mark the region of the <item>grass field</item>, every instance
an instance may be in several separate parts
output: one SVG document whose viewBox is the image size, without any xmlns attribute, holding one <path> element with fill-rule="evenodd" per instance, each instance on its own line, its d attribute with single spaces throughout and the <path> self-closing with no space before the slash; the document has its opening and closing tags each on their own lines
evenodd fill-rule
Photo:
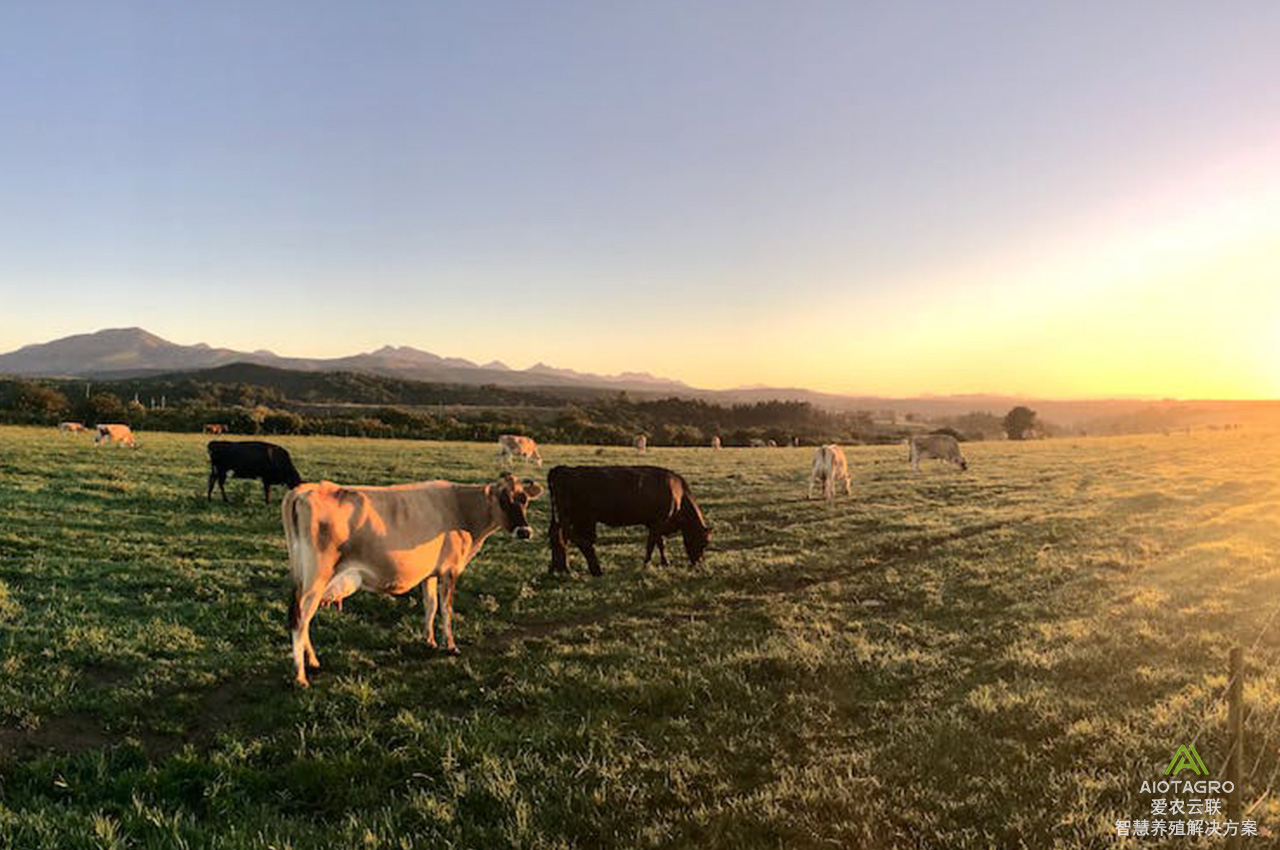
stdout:
<svg viewBox="0 0 1280 850">
<path fill-rule="evenodd" d="M 361 594 L 318 617 L 312 633 L 323 664 L 308 692 L 290 686 L 287 565 L 277 503 L 267 510 L 256 482 L 237 482 L 231 504 L 205 503 L 203 439 L 143 433 L 139 451 L 101 449 L 49 430 L 0 427 L 0 848 L 780 847 L 1073 848 L 1120 846 L 1113 822 L 1149 811 L 1140 782 L 1159 779 L 1177 745 L 1192 740 L 1214 774 L 1226 755 L 1222 692 L 1229 646 L 1250 645 L 1250 800 L 1278 767 L 1280 624 L 1262 629 L 1280 602 L 1280 435 L 1249 432 L 965 445 L 970 472 L 939 466 L 913 476 L 901 447 L 848 449 L 855 494 L 830 505 L 803 499 L 811 450 L 651 450 L 647 459 L 685 474 L 714 529 L 708 560 L 690 571 L 676 540 L 672 567 L 641 569 L 642 531 L 603 531 L 605 576 L 593 580 L 574 551 L 570 578 L 547 576 L 546 499 L 533 505 L 534 542 L 494 536 L 460 582 L 456 624 L 460 658 L 426 650 L 419 593 L 393 599 Z M 480 482 L 497 471 L 491 445 L 283 438 L 305 478 L 372 484 L 436 478 Z M 632 450 L 546 446 L 547 463 L 635 462 Z M 1269 830 L 1280 812 L 1270 798 L 1252 815 Z"/>
</svg>

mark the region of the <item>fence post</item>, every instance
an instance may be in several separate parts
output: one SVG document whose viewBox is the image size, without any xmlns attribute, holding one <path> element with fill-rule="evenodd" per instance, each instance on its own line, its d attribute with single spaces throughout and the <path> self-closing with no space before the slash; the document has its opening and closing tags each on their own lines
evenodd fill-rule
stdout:
<svg viewBox="0 0 1280 850">
<path fill-rule="evenodd" d="M 1244 670 L 1243 649 L 1237 645 L 1230 650 L 1229 664 L 1228 716 L 1229 748 L 1227 778 L 1233 785 L 1233 789 L 1227 800 L 1228 818 L 1239 824 L 1242 818 L 1243 774 L 1243 676 Z M 1237 850 L 1240 846 L 1239 828 L 1236 834 L 1227 837 L 1227 850 Z"/>
</svg>

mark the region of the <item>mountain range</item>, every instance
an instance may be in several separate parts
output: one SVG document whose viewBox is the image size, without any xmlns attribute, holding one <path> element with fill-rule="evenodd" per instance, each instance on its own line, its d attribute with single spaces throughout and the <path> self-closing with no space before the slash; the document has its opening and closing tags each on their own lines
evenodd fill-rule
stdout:
<svg viewBox="0 0 1280 850">
<path fill-rule="evenodd" d="M 629 371 L 618 375 L 598 375 L 550 366 L 541 362 L 521 371 L 494 360 L 481 366 L 463 358 L 441 356 L 408 346 L 384 346 L 374 351 L 337 358 L 287 358 L 262 349 L 249 352 L 213 347 L 203 343 L 181 346 L 138 327 L 103 330 L 30 345 L 0 356 L 0 374 L 51 377 L 90 377 L 108 379 L 143 377 L 172 372 L 207 369 L 234 363 L 248 363 L 302 371 L 354 371 L 427 382 L 509 386 L 588 386 L 606 389 L 683 392 L 691 390 L 682 382 Z"/>
<path fill-rule="evenodd" d="M 625 391 L 639 398 L 676 396 L 727 405 L 779 400 L 805 402 L 834 411 L 870 411 L 876 414 L 931 419 L 981 411 L 1002 414 L 1015 405 L 1032 405 L 1044 419 L 1065 426 L 1117 422 L 1133 416 L 1159 417 L 1163 424 L 1264 420 L 1273 422 L 1280 418 L 1280 402 L 1190 401 L 1139 399 L 1050 400 L 997 394 L 979 394 L 898 398 L 824 393 L 802 388 L 754 386 L 725 390 L 696 389 L 680 381 L 639 372 L 599 375 L 539 364 L 520 371 L 496 360 L 480 365 L 461 358 L 442 356 L 408 346 L 386 346 L 370 352 L 333 359 L 284 357 L 265 350 L 246 352 L 202 344 L 179 345 L 137 327 L 103 330 L 25 346 L 0 357 L 0 375 L 89 378 L 101 380 L 142 378 L 179 373 L 209 381 L 222 381 L 232 363 L 303 372 L 354 372 L 428 383 L 558 391 L 561 397 L 583 397 L 598 391 Z"/>
</svg>

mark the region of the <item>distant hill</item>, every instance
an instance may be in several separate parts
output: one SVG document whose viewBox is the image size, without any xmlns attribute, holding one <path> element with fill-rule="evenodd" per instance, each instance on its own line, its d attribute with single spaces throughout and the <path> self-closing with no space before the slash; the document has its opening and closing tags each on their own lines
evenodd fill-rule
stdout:
<svg viewBox="0 0 1280 850">
<path fill-rule="evenodd" d="M 372 352 L 331 359 L 288 358 L 263 350 L 245 352 L 199 344 L 187 346 L 173 343 L 139 328 L 105 330 L 27 346 L 0 357 L 0 374 L 135 382 L 131 393 L 144 391 L 140 379 L 148 379 L 146 391 L 176 383 L 249 384 L 266 387 L 292 400 L 378 404 L 549 405 L 582 402 L 623 391 L 636 400 L 675 397 L 729 406 L 771 401 L 798 401 L 835 413 L 868 412 L 877 420 L 886 418 L 931 421 L 979 411 L 1002 415 L 1017 404 L 1033 407 L 1042 419 L 1062 427 L 1104 431 L 1118 429 L 1141 431 L 1233 421 L 1274 421 L 1280 414 L 1280 402 L 1190 401 L 1138 399 L 1056 400 L 994 394 L 976 394 L 898 398 L 829 394 L 806 389 L 756 386 L 725 390 L 705 390 L 642 372 L 599 375 L 541 364 L 519 371 L 495 360 L 481 366 L 461 358 L 445 357 L 407 346 L 385 346 Z"/>
<path fill-rule="evenodd" d="M 375 351 L 338 358 L 287 358 L 266 350 L 247 352 L 211 347 L 205 344 L 179 345 L 137 327 L 106 330 L 30 345 L 0 356 L 0 374 L 51 377 L 92 377 L 102 379 L 122 379 L 175 372 L 214 368 L 233 363 L 249 363 L 301 371 L 348 371 L 382 375 L 426 382 L 508 386 L 586 386 L 617 390 L 662 390 L 679 393 L 691 389 L 678 381 L 632 372 L 615 376 L 590 374 L 538 364 L 526 370 L 516 370 L 496 361 L 482 367 L 465 359 L 441 356 L 407 346 L 385 346 Z"/>
</svg>

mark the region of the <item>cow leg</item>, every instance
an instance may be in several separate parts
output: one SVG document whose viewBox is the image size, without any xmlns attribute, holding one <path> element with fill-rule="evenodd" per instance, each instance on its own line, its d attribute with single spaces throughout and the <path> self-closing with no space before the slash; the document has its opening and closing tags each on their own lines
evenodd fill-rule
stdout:
<svg viewBox="0 0 1280 850">
<path fill-rule="evenodd" d="M 425 620 L 426 638 L 428 646 L 434 649 L 438 646 L 434 630 L 434 624 L 438 606 L 438 579 L 434 576 L 426 579 L 423 583 L 423 597 Z"/>
<path fill-rule="evenodd" d="M 670 566 L 665 553 L 665 539 L 663 535 L 659 533 L 656 539 L 660 566 L 665 567 Z"/>
<path fill-rule="evenodd" d="M 851 495 L 851 481 L 850 477 L 847 473 L 843 479 L 846 492 L 846 496 Z"/>
<path fill-rule="evenodd" d="M 575 527 L 570 530 L 571 538 L 587 560 L 590 573 L 594 576 L 602 575 L 600 564 L 594 548 L 596 540 L 596 527 L 594 522 L 588 526 Z"/>
<path fill-rule="evenodd" d="M 447 579 L 443 612 L 444 633 L 446 640 L 446 651 L 452 654 L 461 654 L 455 643 L 452 628 L 452 621 L 454 597 L 456 582 L 456 574 L 451 572 Z"/>
<path fill-rule="evenodd" d="M 309 631 L 310 623 L 320 605 L 325 587 L 323 581 L 314 584 L 295 601 L 294 622 L 292 632 L 292 645 L 296 684 L 302 687 L 309 687 L 304 664 L 314 667 L 319 667 L 319 663 L 312 646 Z"/>
<path fill-rule="evenodd" d="M 565 529 L 558 516 L 552 519 L 548 532 L 551 553 L 551 560 L 548 570 L 549 574 L 560 573 L 568 573 L 568 566 L 567 537 Z"/>
<path fill-rule="evenodd" d="M 594 548 L 594 539 L 588 539 L 581 537 L 574 540 L 574 542 L 587 560 L 590 573 L 594 576 L 601 576 L 602 572 L 599 560 Z"/>
<path fill-rule="evenodd" d="M 218 474 L 218 484 L 223 501 L 227 504 L 228 500 L 225 490 L 226 470 L 220 470 Z"/>
<path fill-rule="evenodd" d="M 648 534 L 645 549 L 645 553 L 643 565 L 647 567 L 650 561 L 653 550 L 661 538 L 657 534 L 653 527 L 648 527 Z"/>
<path fill-rule="evenodd" d="M 270 507 L 270 493 L 271 485 L 264 480 L 263 482 L 264 498 L 266 504 Z"/>
<path fill-rule="evenodd" d="M 207 501 L 211 501 L 212 491 L 217 480 L 217 474 L 216 470 L 211 469 L 208 480 L 207 497 Z"/>
</svg>

